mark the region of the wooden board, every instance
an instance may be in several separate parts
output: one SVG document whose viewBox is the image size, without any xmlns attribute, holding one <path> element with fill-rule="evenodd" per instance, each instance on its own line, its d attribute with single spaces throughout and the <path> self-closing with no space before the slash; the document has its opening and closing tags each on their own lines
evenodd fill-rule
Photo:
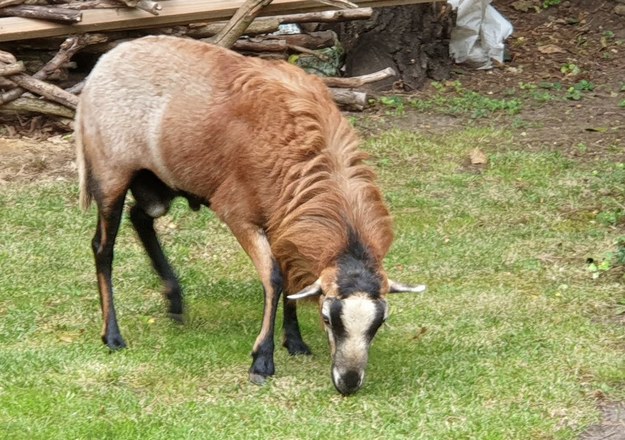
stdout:
<svg viewBox="0 0 625 440">
<path fill-rule="evenodd" d="M 0 42 L 52 37 L 91 32 L 134 29 L 171 26 L 201 21 L 211 21 L 229 19 L 243 3 L 243 0 L 159 0 L 162 10 L 158 16 L 154 16 L 144 11 L 126 8 L 112 9 L 98 9 L 84 10 L 82 22 L 71 25 L 63 25 L 40 20 L 12 17 L 0 18 Z M 262 15 L 265 15 L 335 9 L 321 3 L 310 0 L 275 0 L 264 9 Z M 389 6 L 423 3 L 431 3 L 438 0 L 359 0 L 358 5 L 362 7 Z"/>
</svg>

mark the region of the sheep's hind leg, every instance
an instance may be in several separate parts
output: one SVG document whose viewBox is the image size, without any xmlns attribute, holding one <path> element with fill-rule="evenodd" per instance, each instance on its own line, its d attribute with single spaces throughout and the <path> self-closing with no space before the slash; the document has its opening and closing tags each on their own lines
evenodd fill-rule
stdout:
<svg viewBox="0 0 625 440">
<path fill-rule="evenodd" d="M 141 171 L 133 180 L 130 188 L 137 203 L 130 209 L 130 219 L 151 261 L 153 267 L 161 279 L 165 287 L 164 294 L 168 301 L 168 315 L 177 322 L 183 322 L 183 304 L 182 289 L 175 273 L 163 251 L 154 228 L 154 219 L 166 214 L 176 193 L 168 187 L 152 173 L 148 171 Z"/>
<path fill-rule="evenodd" d="M 122 349 L 126 346 L 119 329 L 114 304 L 112 278 L 112 267 L 114 252 L 114 246 L 121 219 L 126 190 L 122 190 L 117 195 L 106 200 L 98 200 L 98 221 L 95 235 L 92 240 L 92 248 L 94 254 L 103 321 L 102 341 L 112 350 Z"/>
</svg>

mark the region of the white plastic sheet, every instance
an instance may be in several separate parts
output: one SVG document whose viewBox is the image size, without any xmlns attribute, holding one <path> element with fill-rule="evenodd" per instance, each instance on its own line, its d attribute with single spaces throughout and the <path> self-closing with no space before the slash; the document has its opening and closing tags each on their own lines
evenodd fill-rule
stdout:
<svg viewBox="0 0 625 440">
<path fill-rule="evenodd" d="M 458 8 L 456 25 L 451 34 L 450 53 L 456 63 L 468 62 L 481 69 L 488 69 L 492 67 L 492 58 L 503 63 L 504 51 L 504 41 L 513 31 L 512 25 L 490 4 L 492 0 L 446 0 L 454 9 Z"/>
</svg>

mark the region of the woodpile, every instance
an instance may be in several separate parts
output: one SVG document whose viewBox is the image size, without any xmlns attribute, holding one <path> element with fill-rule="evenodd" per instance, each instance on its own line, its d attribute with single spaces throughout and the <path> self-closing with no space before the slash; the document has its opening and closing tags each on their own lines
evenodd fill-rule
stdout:
<svg viewBox="0 0 625 440">
<path fill-rule="evenodd" d="M 336 45 L 338 39 L 332 31 L 311 31 L 294 34 L 276 33 L 282 24 L 296 24 L 305 29 L 313 29 L 307 23 L 328 23 L 369 18 L 372 14 L 371 8 L 360 8 L 346 0 L 274 0 L 272 11 L 300 9 L 307 12 L 284 14 L 268 11 L 271 0 L 247 0 L 242 3 L 233 1 L 167 0 L 160 2 L 148 0 L 0 0 L 0 18 L 0 29 L 0 113 L 13 116 L 39 114 L 64 122 L 70 128 L 84 78 L 89 73 L 75 74 L 77 63 L 72 59 L 78 53 L 90 55 L 93 59 L 123 41 L 151 34 L 164 34 L 203 40 L 247 54 L 258 56 L 285 59 L 294 54 L 303 54 L 324 59 L 318 50 Z M 366 93 L 348 89 L 395 75 L 394 69 L 385 69 L 379 72 L 354 78 L 325 78 L 338 103 L 350 109 L 361 110 L 367 105 Z M 215 12 L 216 4 L 228 10 L 233 2 L 239 5 L 228 21 L 205 19 L 211 16 L 221 16 Z M 174 6 L 187 10 L 192 7 L 198 14 L 179 17 L 170 11 Z M 99 11 L 116 12 L 117 20 L 111 22 L 99 15 Z M 148 26 L 145 17 L 167 17 Z M 26 62 L 22 57 L 32 59 L 34 53 L 38 59 L 38 67 L 33 68 L 36 62 Z M 405 2 L 424 2 L 424 0 L 406 0 Z M 372 3 L 386 0 L 366 0 Z M 270 15 L 260 17 L 261 13 Z"/>
</svg>

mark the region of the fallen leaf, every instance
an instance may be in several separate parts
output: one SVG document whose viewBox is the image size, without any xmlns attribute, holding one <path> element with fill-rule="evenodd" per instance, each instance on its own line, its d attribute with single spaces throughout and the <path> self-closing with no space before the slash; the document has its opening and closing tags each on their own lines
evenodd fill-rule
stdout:
<svg viewBox="0 0 625 440">
<path fill-rule="evenodd" d="M 534 2 L 530 0 L 518 0 L 514 2 L 511 5 L 515 10 L 523 12 L 527 12 L 534 7 Z"/>
<path fill-rule="evenodd" d="M 479 148 L 476 148 L 470 152 L 470 160 L 472 165 L 478 165 L 485 164 L 489 161 L 488 160 L 486 156 Z"/>
<path fill-rule="evenodd" d="M 549 45 L 538 46 L 538 51 L 544 54 L 567 53 L 566 52 L 563 48 L 553 44 L 547 44 Z"/>
</svg>

